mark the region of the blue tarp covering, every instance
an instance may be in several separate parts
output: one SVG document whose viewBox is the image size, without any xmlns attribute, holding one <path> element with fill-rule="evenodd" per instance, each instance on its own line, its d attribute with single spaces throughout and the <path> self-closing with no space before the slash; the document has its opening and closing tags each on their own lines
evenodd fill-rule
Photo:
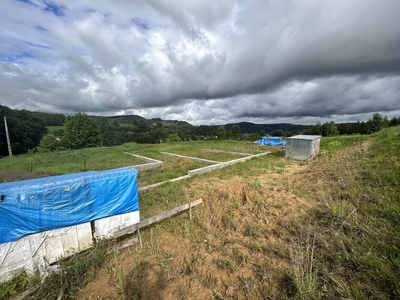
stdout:
<svg viewBox="0 0 400 300">
<path fill-rule="evenodd" d="M 268 146 L 285 146 L 286 144 L 286 139 L 281 137 L 267 136 L 265 136 L 255 142 L 256 143 L 259 145 Z"/>
<path fill-rule="evenodd" d="M 137 179 L 138 170 L 130 168 L 97 172 L 93 171 L 14 182 L 0 184 L 0 243 L 15 241 L 26 235 L 47 230 L 80 224 L 118 214 L 139 211 L 139 203 Z"/>
</svg>

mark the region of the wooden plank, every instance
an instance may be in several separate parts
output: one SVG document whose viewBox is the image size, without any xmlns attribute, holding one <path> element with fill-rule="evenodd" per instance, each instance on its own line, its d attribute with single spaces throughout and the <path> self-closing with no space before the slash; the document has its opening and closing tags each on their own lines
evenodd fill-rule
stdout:
<svg viewBox="0 0 400 300">
<path fill-rule="evenodd" d="M 130 234 L 137 230 L 141 228 L 152 224 L 158 222 L 162 220 L 170 217 L 181 212 L 198 205 L 202 203 L 202 199 L 199 199 L 180 206 L 168 211 L 164 212 L 160 214 L 144 220 L 134 225 L 128 226 L 118 231 L 114 232 L 113 237 L 113 238 L 117 238 L 126 234 Z"/>
<path fill-rule="evenodd" d="M 139 243 L 139 239 L 136 237 L 132 237 L 134 238 L 130 238 L 123 241 L 118 245 L 115 247 L 108 250 L 107 249 L 107 254 L 109 254 L 118 251 L 122 250 L 135 244 Z"/>
<path fill-rule="evenodd" d="M 29 299 L 31 295 L 39 289 L 39 285 L 36 285 L 32 287 L 25 291 L 21 294 L 13 298 L 10 299 L 14 300 L 21 300 L 25 299 L 29 297 Z"/>
<path fill-rule="evenodd" d="M 172 216 L 180 212 L 187 210 L 189 207 L 189 203 L 180 206 L 173 209 L 160 214 L 142 221 L 136 224 L 136 228 L 141 228 L 149 225 L 164 219 Z M 199 199 L 192 202 L 191 201 L 191 206 L 193 207 L 202 203 L 202 199 Z"/>
<path fill-rule="evenodd" d="M 141 239 L 140 230 L 138 226 L 137 229 L 137 233 L 139 242 L 141 247 L 143 247 L 142 240 Z"/>
</svg>

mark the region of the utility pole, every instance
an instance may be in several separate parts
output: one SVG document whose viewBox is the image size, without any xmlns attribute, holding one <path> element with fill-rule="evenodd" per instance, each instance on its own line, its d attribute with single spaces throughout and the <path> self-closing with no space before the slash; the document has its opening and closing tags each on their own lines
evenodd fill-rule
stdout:
<svg viewBox="0 0 400 300">
<path fill-rule="evenodd" d="M 6 116 L 4 116 L 4 122 L 6 135 L 8 148 L 10 158 L 11 156 L 12 158 L 12 152 L 11 145 L 9 137 L 8 127 L 7 125 Z"/>
</svg>

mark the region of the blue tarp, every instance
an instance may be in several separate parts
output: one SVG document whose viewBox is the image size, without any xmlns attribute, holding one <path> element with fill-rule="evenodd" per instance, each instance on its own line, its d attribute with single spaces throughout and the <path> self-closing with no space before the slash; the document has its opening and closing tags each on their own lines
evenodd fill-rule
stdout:
<svg viewBox="0 0 400 300">
<path fill-rule="evenodd" d="M 281 137 L 269 136 L 265 136 L 255 142 L 256 143 L 259 145 L 268 146 L 285 146 L 286 144 L 286 139 Z"/>
<path fill-rule="evenodd" d="M 0 243 L 15 241 L 28 234 L 79 224 L 118 214 L 139 211 L 139 203 L 137 179 L 138 170 L 131 168 L 126 168 L 99 172 L 93 171 L 6 183 L 0 184 Z"/>
</svg>

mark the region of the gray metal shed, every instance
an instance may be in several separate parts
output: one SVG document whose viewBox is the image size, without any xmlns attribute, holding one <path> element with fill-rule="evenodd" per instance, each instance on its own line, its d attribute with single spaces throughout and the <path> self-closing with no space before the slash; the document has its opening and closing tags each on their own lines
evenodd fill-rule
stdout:
<svg viewBox="0 0 400 300">
<path fill-rule="evenodd" d="M 297 160 L 311 160 L 317 157 L 318 153 L 319 153 L 320 143 L 321 136 L 317 135 L 297 135 L 288 138 L 286 148 L 285 154 L 285 158 L 291 158 Z"/>
</svg>

